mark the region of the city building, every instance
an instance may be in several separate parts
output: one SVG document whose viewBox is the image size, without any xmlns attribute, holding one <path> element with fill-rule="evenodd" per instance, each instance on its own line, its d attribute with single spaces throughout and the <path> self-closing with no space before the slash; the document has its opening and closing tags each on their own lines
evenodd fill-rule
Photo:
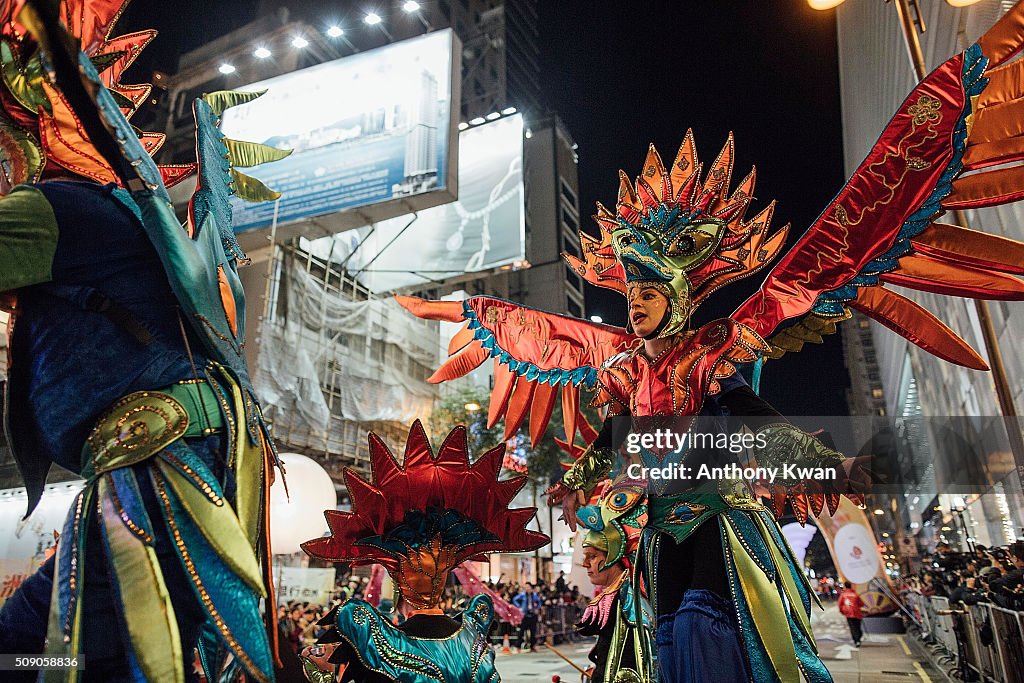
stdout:
<svg viewBox="0 0 1024 683">
<path fill-rule="evenodd" d="M 895 429 L 901 481 L 877 501 L 880 509 L 893 510 L 892 524 L 903 528 L 882 530 L 914 535 L 927 548 L 941 540 L 999 546 L 1022 537 L 1024 504 L 991 374 L 956 367 L 927 353 L 875 323 L 866 324 L 857 317 L 844 333 L 848 366 L 851 371 L 851 409 L 861 414 L 888 415 Z M 847 173 L 852 173 L 916 81 L 897 14 L 892 4 L 864 1 L 843 3 L 837 10 L 844 150 Z M 924 57 L 929 70 L 970 45 L 1014 3 L 984 0 L 960 10 L 942 2 L 918 3 L 926 31 L 920 36 Z M 1017 407 L 1024 403 L 1024 362 L 1014 350 L 1024 331 L 1024 307 L 1017 303 L 991 302 L 987 304 L 997 334 Z M 984 356 L 986 352 L 978 314 L 973 301 L 911 291 L 911 297 L 948 324 Z M 1019 204 L 967 213 L 967 224 L 1019 240 L 1024 238 L 1024 209 Z"/>
</svg>

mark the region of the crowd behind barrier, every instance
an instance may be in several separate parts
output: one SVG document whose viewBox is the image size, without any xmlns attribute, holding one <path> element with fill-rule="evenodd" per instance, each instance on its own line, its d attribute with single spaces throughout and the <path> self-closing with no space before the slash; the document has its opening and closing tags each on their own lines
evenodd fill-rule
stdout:
<svg viewBox="0 0 1024 683">
<path fill-rule="evenodd" d="M 955 552 L 943 543 L 934 555 L 924 558 L 920 572 L 901 580 L 906 619 L 910 628 L 929 649 L 937 664 L 953 678 L 968 681 L 996 681 L 1002 683 L 1024 683 L 1024 542 L 1019 541 L 1008 547 L 989 549 L 979 546 L 968 552 Z"/>
<path fill-rule="evenodd" d="M 500 595 L 502 599 L 527 611 L 535 611 L 535 618 L 525 617 L 518 626 L 495 619 L 489 634 L 490 641 L 497 649 L 503 649 L 507 643 L 510 650 L 525 651 L 536 649 L 546 642 L 556 645 L 584 639 L 576 633 L 576 627 L 591 596 L 583 593 L 577 587 L 568 585 L 561 579 L 551 586 L 539 581 L 536 585 L 487 581 L 485 585 Z M 362 598 L 367 586 L 366 580 L 355 577 L 347 577 L 336 585 L 335 598 L 329 606 L 303 602 L 287 602 L 278 606 L 278 622 L 281 641 L 297 653 L 320 637 L 326 628 L 316 624 L 334 605 L 350 598 Z M 453 615 L 460 611 L 467 597 L 459 585 L 446 587 L 441 605 L 446 612 Z M 384 600 L 380 607 L 386 614 L 393 608 L 389 600 Z M 537 598 L 527 600 L 526 595 L 536 592 Z M 394 612 L 395 623 L 400 623 L 401 617 Z"/>
</svg>

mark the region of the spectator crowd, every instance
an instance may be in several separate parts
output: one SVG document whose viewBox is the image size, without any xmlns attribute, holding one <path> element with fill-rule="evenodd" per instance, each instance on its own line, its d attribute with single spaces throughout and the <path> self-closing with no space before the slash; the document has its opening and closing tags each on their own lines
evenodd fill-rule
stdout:
<svg viewBox="0 0 1024 683">
<path fill-rule="evenodd" d="M 553 644 L 575 639 L 575 625 L 592 595 L 566 583 L 564 572 L 550 585 L 542 581 L 531 583 L 488 581 L 484 584 L 507 602 L 519 608 L 523 614 L 523 620 L 517 625 L 496 620 L 491 630 L 491 641 L 498 647 L 504 646 L 506 635 L 510 647 L 523 651 L 533 650 L 541 643 L 550 639 Z M 316 622 L 336 604 L 351 598 L 362 598 L 367 587 L 367 579 L 349 575 L 336 584 L 334 602 L 327 606 L 305 602 L 287 602 L 278 606 L 278 625 L 280 641 L 296 653 L 314 642 L 326 627 L 318 626 Z M 460 585 L 454 584 L 446 588 L 440 605 L 452 616 L 461 610 L 466 597 Z M 384 599 L 380 607 L 386 613 L 393 613 L 397 624 L 403 617 L 396 611 L 392 612 L 390 600 Z"/>
<path fill-rule="evenodd" d="M 920 571 L 906 578 L 908 588 L 927 596 L 946 597 L 953 603 L 962 603 L 970 605 L 986 602 L 1014 611 L 1024 611 L 1024 541 L 1018 541 L 1008 546 L 993 548 L 977 545 L 967 551 L 957 551 L 945 543 L 940 543 L 935 553 L 924 558 Z"/>
</svg>

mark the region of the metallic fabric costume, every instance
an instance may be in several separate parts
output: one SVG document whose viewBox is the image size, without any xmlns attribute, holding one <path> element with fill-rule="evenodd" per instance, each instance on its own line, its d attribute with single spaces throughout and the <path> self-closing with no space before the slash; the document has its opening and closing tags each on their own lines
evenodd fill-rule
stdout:
<svg viewBox="0 0 1024 683">
<path fill-rule="evenodd" d="M 1024 6 L 1017 5 L 972 47 L 941 65 L 910 93 L 859 168 L 814 223 L 768 272 L 760 289 L 727 318 L 686 330 L 693 308 L 729 282 L 768 267 L 783 251 L 788 228 L 769 232 L 774 202 L 747 219 L 756 179 L 753 172 L 731 188 L 734 153 L 732 137 L 705 172 L 690 133 L 668 169 L 652 146 L 635 184 L 622 173 L 615 212 L 598 205 L 599 238 L 581 233 L 582 258 L 566 254 L 567 262 L 590 283 L 626 294 L 629 285 L 654 288 L 668 299 L 669 309 L 655 336 L 672 343 L 656 359 L 645 356 L 643 340 L 624 329 L 534 310 L 493 297 L 477 296 L 460 303 L 398 297 L 403 306 L 419 317 L 467 323 L 450 341 L 450 357 L 430 379 L 438 382 L 460 377 L 493 357 L 496 381 L 488 414 L 491 425 L 504 417 L 508 438 L 520 428 L 529 412 L 529 431 L 534 442 L 543 434 L 555 401 L 561 399 L 567 444 L 573 444 L 580 421 L 580 390 L 589 388 L 610 415 L 718 419 L 729 412 L 763 437 L 758 464 L 842 467 L 843 457 L 790 425 L 754 394 L 735 370 L 752 365 L 757 376 L 764 361 L 818 342 L 856 309 L 937 356 L 971 368 L 987 369 L 979 354 L 937 318 L 887 285 L 973 298 L 1015 300 L 1024 299 L 1024 246 L 1014 241 L 936 221 L 945 210 L 992 206 L 1024 198 L 1024 170 L 1007 164 L 1024 159 L 1020 133 L 1022 61 L 1010 62 L 1024 44 Z M 658 661 L 663 680 L 832 680 L 817 654 L 809 623 L 812 594 L 775 521 L 788 500 L 799 519 L 837 507 L 843 488 L 791 479 L 773 484 L 769 493 L 775 515 L 756 499 L 747 483 L 728 479 L 691 488 L 652 486 L 637 571 L 646 577 L 659 618 Z M 551 493 L 556 500 L 575 490 L 592 491 L 611 469 L 617 443 L 603 431 Z M 648 467 L 669 464 L 668 455 L 646 449 L 640 454 Z M 714 576 L 704 571 L 707 558 L 716 558 Z M 687 581 L 696 588 L 676 595 Z"/>
<path fill-rule="evenodd" d="M 244 294 L 235 268 L 245 260 L 231 229 L 229 195 L 261 201 L 279 196 L 233 168 L 279 159 L 289 152 L 224 138 L 216 128 L 224 109 L 257 98 L 258 94 L 215 92 L 195 101 L 198 158 L 195 164 L 159 168 L 151 158 L 164 136 L 135 131 L 126 118 L 148 97 L 149 86 L 122 85 L 118 79 L 156 32 L 110 37 L 125 0 L 67 0 L 60 4 L 4 2 L 0 137 L 8 192 L 0 201 L 0 289 L 14 316 L 5 425 L 28 492 L 30 513 L 39 500 L 52 462 L 87 479 L 65 522 L 56 554 L 0 610 L 0 645 L 5 653 L 43 652 L 53 655 L 85 655 L 85 671 L 47 671 L 46 679 L 164 681 L 192 679 L 193 652 L 197 646 L 209 680 L 226 680 L 243 671 L 249 680 L 273 681 L 275 629 L 264 623 L 259 601 L 273 601 L 268 559 L 267 496 L 276 456 L 253 392 L 244 357 Z M 199 178 L 184 225 L 176 218 L 165 186 L 194 174 Z"/>
<path fill-rule="evenodd" d="M 489 595 L 476 595 L 455 622 L 437 609 L 451 571 L 463 561 L 483 558 L 487 553 L 530 551 L 547 544 L 548 536 L 524 528 L 536 512 L 535 508 L 507 508 L 526 481 L 524 476 L 498 481 L 505 445 L 490 450 L 473 463 L 469 461 L 466 427 L 458 426 L 447 435 L 435 455 L 419 420 L 412 425 L 403 461 L 399 462 L 376 434 L 369 434 L 373 478 L 369 483 L 347 468 L 344 477 L 352 499 L 352 512 L 325 511 L 331 535 L 303 543 L 303 548 L 310 556 L 335 562 L 384 565 L 404 601 L 417 611 L 397 628 L 365 600 L 349 599 L 331 614 L 328 623 L 333 627 L 324 642 L 339 643 L 330 662 L 343 666 L 342 680 L 418 682 L 471 681 L 481 683 L 500 680 L 494 665 L 494 653 L 486 638 L 495 611 Z M 310 680 L 330 680 L 334 675 L 307 658 L 303 662 Z"/>
<path fill-rule="evenodd" d="M 597 666 L 590 680 L 604 682 L 620 681 L 624 683 L 654 678 L 654 671 L 645 671 L 643 676 L 639 673 L 638 666 L 652 667 L 653 663 L 644 653 L 650 652 L 654 616 L 647 601 L 633 580 L 639 576 L 628 571 L 634 566 L 640 534 L 647 520 L 647 481 L 620 476 L 615 479 L 601 495 L 598 504 L 586 506 L 577 512 L 578 521 L 587 529 L 582 544 L 584 548 L 591 547 L 606 553 L 598 572 L 621 563 L 626 569 L 614 583 L 605 587 L 588 605 L 578 626 L 582 635 L 596 635 L 599 639 L 589 657 Z"/>
</svg>

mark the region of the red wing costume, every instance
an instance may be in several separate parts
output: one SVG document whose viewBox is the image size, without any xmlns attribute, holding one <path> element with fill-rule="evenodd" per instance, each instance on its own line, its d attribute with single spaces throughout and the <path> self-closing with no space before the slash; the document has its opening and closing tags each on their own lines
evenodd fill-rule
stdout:
<svg viewBox="0 0 1024 683">
<path fill-rule="evenodd" d="M 579 391 L 596 390 L 595 402 L 613 414 L 647 416 L 752 415 L 745 423 L 767 438 L 756 454 L 760 465 L 800 464 L 841 469 L 842 456 L 787 423 L 737 378 L 736 365 L 762 362 L 819 341 L 856 308 L 938 357 L 973 369 L 987 368 L 977 353 L 934 315 L 887 287 L 891 284 L 941 294 L 982 299 L 1021 300 L 1024 291 L 1024 244 L 938 221 L 945 210 L 993 206 L 1024 197 L 1024 167 L 1008 165 L 1024 159 L 1024 66 L 1012 60 L 1024 42 L 1024 7 L 1017 5 L 972 47 L 941 65 L 910 93 L 859 168 L 820 216 L 768 272 L 759 291 L 728 317 L 687 332 L 691 310 L 724 285 L 765 268 L 781 254 L 789 227 L 769 231 L 774 202 L 747 218 L 756 179 L 753 171 L 732 188 L 733 137 L 707 169 L 699 162 L 691 132 L 667 169 L 652 146 L 634 184 L 622 172 L 615 212 L 598 205 L 599 238 L 581 233 L 582 258 L 564 257 L 590 283 L 626 294 L 628 287 L 655 288 L 670 304 L 655 336 L 672 342 L 658 358 L 647 358 L 643 342 L 628 330 L 539 311 L 483 295 L 460 302 L 435 302 L 399 296 L 402 305 L 419 317 L 467 323 L 451 341 L 449 358 L 430 379 L 435 382 L 458 378 L 493 357 L 496 375 L 488 422 L 504 418 L 509 437 L 529 418 L 531 438 L 541 437 L 556 401 L 561 399 L 569 450 L 580 424 Z M 711 680 L 832 680 L 817 654 L 809 626 L 810 591 L 772 516 L 740 480 L 721 480 L 716 488 L 650 492 L 648 521 L 638 571 L 647 573 L 659 619 L 658 641 L 676 643 L 659 649 L 661 676 L 676 681 L 679 667 L 703 670 Z M 603 429 L 555 490 L 556 497 L 572 490 L 592 490 L 610 470 L 616 445 Z M 791 478 L 770 491 L 778 515 L 789 498 L 799 519 L 838 506 L 840 489 Z M 739 650 L 727 638 L 717 642 L 712 634 L 731 627 L 738 634 Z M 706 662 L 681 659 L 678 653 L 714 653 Z M 663 465 L 662 457 L 643 452 L 645 465 Z M 707 623 L 692 619 L 695 613 L 717 615 Z"/>
</svg>

